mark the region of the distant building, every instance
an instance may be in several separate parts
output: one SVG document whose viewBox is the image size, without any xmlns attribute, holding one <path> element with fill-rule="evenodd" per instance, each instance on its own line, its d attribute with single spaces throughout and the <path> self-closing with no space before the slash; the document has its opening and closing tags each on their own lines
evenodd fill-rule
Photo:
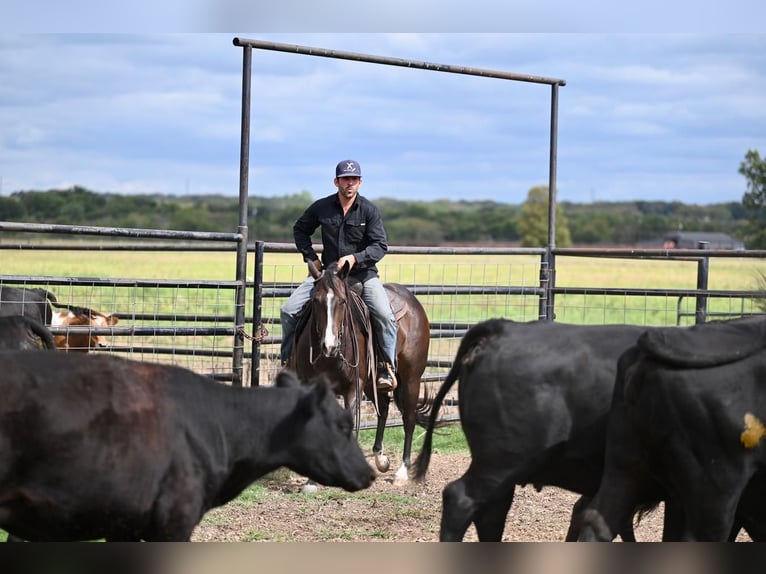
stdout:
<svg viewBox="0 0 766 574">
<path fill-rule="evenodd" d="M 716 232 L 697 232 L 676 231 L 667 233 L 663 237 L 663 248 L 670 249 L 697 249 L 700 242 L 707 242 L 707 249 L 720 249 L 743 250 L 745 249 L 744 243 L 731 237 L 728 234 Z"/>
</svg>

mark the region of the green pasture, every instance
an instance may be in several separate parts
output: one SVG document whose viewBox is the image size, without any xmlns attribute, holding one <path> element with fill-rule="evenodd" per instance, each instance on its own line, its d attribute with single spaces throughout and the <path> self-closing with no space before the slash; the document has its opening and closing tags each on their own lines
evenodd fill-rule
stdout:
<svg viewBox="0 0 766 574">
<path fill-rule="evenodd" d="M 433 323 L 474 323 L 493 316 L 532 321 L 539 315 L 537 295 L 450 294 L 441 292 L 441 286 L 498 286 L 535 287 L 539 285 L 540 261 L 537 256 L 515 255 L 437 255 L 389 254 L 379 265 L 383 280 L 411 285 L 432 286 L 433 290 L 419 297 Z M 232 253 L 179 252 L 35 251 L 0 251 L 0 275 L 112 279 L 205 280 L 234 281 L 236 255 Z M 193 285 L 175 288 L 149 287 L 118 288 L 82 285 L 52 287 L 60 300 L 127 315 L 131 312 L 178 313 L 181 325 L 186 311 L 204 314 L 233 315 L 233 290 L 224 288 L 200 289 Z M 556 285 L 560 288 L 596 288 L 666 290 L 696 288 L 698 263 L 694 261 L 557 257 L 556 262 Z M 676 324 L 679 309 L 683 313 L 694 312 L 695 298 L 671 295 L 577 294 L 565 292 L 555 295 L 556 320 L 580 324 L 626 323 L 656 325 Z M 766 261 L 749 258 L 710 258 L 708 287 L 713 290 L 760 290 L 766 270 Z M 265 283 L 297 283 L 306 276 L 306 267 L 297 253 L 265 253 L 263 268 Z M 754 310 L 753 301 L 748 299 L 709 298 L 709 311 L 720 313 L 740 313 Z M 264 300 L 262 316 L 277 317 L 282 298 Z M 254 257 L 251 253 L 247 265 L 249 278 L 254 274 Z M 278 325 L 272 325 L 272 334 L 278 334 Z M 252 294 L 248 293 L 248 314 Z"/>
</svg>

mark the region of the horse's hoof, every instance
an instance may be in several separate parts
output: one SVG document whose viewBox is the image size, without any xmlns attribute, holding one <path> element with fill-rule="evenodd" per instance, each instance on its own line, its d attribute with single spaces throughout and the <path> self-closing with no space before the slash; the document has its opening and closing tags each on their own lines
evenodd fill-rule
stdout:
<svg viewBox="0 0 766 574">
<path fill-rule="evenodd" d="M 406 466 L 402 464 L 395 474 L 393 482 L 397 485 L 399 485 L 407 483 L 409 479 L 408 470 Z"/>
<path fill-rule="evenodd" d="M 375 456 L 375 464 L 378 471 L 382 473 L 388 472 L 390 468 L 390 460 L 386 455 L 378 452 Z"/>
</svg>

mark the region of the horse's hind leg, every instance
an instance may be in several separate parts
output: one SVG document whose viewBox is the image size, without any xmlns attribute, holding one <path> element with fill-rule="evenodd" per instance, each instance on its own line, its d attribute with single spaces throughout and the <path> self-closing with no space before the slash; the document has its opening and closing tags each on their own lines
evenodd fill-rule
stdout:
<svg viewBox="0 0 766 574">
<path fill-rule="evenodd" d="M 380 473 L 386 473 L 390 468 L 390 461 L 388 457 L 383 451 L 383 439 L 390 406 L 390 396 L 386 393 L 378 393 L 379 406 L 379 414 L 377 420 L 376 434 L 372 450 L 374 457 L 376 467 Z"/>
<path fill-rule="evenodd" d="M 420 394 L 420 376 L 413 375 L 410 371 L 403 370 L 399 374 L 399 380 L 400 384 L 394 393 L 396 403 L 401 413 L 403 425 L 404 439 L 402 458 L 402 463 L 395 475 L 395 482 L 403 482 L 408 480 L 411 461 L 412 444 L 415 428 L 418 422 L 418 402 Z"/>
</svg>

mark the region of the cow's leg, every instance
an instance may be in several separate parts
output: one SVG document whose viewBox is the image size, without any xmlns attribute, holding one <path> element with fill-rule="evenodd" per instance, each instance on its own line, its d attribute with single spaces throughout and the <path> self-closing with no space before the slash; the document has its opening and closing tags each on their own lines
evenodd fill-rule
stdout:
<svg viewBox="0 0 766 574">
<path fill-rule="evenodd" d="M 474 522 L 479 540 L 483 542 L 501 542 L 508 513 L 511 507 L 514 498 L 515 490 L 515 484 L 511 483 L 498 488 L 498 496 L 486 502 L 477 509 L 474 515 Z"/>
<path fill-rule="evenodd" d="M 570 524 L 564 541 L 571 542 L 577 541 L 582 528 L 583 514 L 593 498 L 583 495 L 574 504 L 570 519 Z M 633 525 L 633 516 L 622 525 L 618 532 L 623 542 L 636 542 Z"/>
<path fill-rule="evenodd" d="M 513 499 L 515 486 L 508 472 L 497 477 L 498 470 L 493 476 L 487 476 L 487 471 L 478 472 L 473 461 L 465 474 L 445 487 L 442 497 L 443 501 L 440 537 L 440 541 L 461 541 L 470 524 L 475 521 L 478 513 L 483 534 L 487 536 L 486 540 L 500 540 L 505 519 Z M 496 504 L 499 512 L 493 512 L 489 504 Z M 497 488 L 508 488 L 500 493 Z M 502 522 L 498 517 L 502 513 Z M 501 522 L 498 533 L 498 522 Z"/>
<path fill-rule="evenodd" d="M 465 474 L 464 477 L 450 483 L 444 488 L 442 495 L 442 513 L 440 531 L 440 542 L 457 542 L 462 541 L 465 533 L 472 521 L 474 506 L 474 500 L 466 493 Z"/>
<path fill-rule="evenodd" d="M 605 469 L 598 492 L 593 499 L 581 513 L 581 526 L 578 541 L 612 541 L 618 534 L 622 535 L 627 525 L 632 523 L 633 514 L 639 502 L 647 498 L 647 490 L 652 484 L 647 482 L 635 472 L 631 472 L 629 467 L 616 466 Z M 629 529 L 632 533 L 632 524 Z"/>
<path fill-rule="evenodd" d="M 728 484 L 726 488 L 709 487 L 704 484 L 707 480 L 704 476 L 696 474 L 696 484 L 686 483 L 686 487 L 682 492 L 681 496 L 686 522 L 684 532 L 684 539 L 694 541 L 727 542 L 734 528 L 737 506 L 744 484 Z"/>
<path fill-rule="evenodd" d="M 566 536 L 565 541 L 570 542 L 576 541 L 578 538 L 582 527 L 583 513 L 592 499 L 586 496 L 582 496 L 574 503 L 570 519 L 570 524 Z"/>
</svg>

